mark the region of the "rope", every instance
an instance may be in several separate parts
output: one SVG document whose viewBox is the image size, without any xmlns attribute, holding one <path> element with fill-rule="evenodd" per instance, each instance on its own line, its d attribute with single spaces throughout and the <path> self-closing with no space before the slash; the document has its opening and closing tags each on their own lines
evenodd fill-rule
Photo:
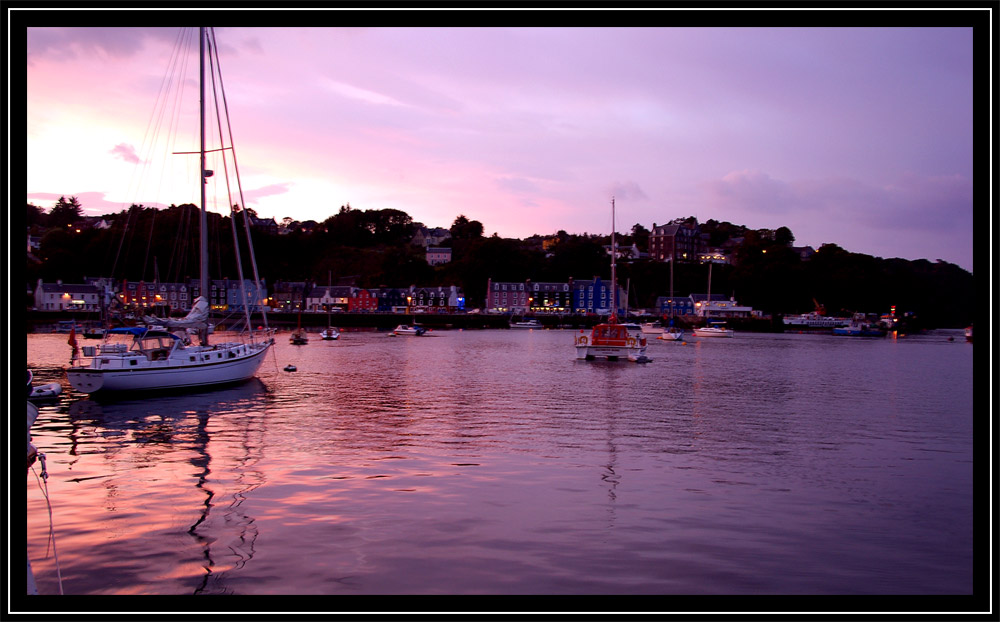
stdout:
<svg viewBox="0 0 1000 622">
<path fill-rule="evenodd" d="M 34 464 L 31 471 L 34 473 L 44 496 L 48 510 L 49 522 L 49 537 L 46 545 L 51 544 L 53 556 L 55 561 L 60 595 L 64 595 L 60 564 L 59 563 L 55 540 L 53 515 L 47 485 L 48 474 L 45 461 L 46 457 L 44 453 L 38 451 L 37 456 L 38 461 L 41 465 L 41 475 L 35 473 Z M 48 548 L 45 554 L 48 555 Z"/>
</svg>

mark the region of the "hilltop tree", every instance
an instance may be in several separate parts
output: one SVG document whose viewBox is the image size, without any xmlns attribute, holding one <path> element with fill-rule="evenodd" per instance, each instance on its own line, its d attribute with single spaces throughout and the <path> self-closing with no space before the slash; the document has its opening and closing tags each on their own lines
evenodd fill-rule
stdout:
<svg viewBox="0 0 1000 622">
<path fill-rule="evenodd" d="M 67 200 L 64 196 L 60 198 L 48 214 L 48 227 L 65 227 L 73 224 L 82 218 L 82 208 L 77 197 L 71 197 Z"/>
<path fill-rule="evenodd" d="M 483 237 L 484 228 L 481 222 L 474 220 L 469 220 L 465 215 L 459 215 L 455 220 L 449 230 L 453 239 L 459 240 L 468 239 L 475 239 Z"/>
<path fill-rule="evenodd" d="M 44 227 L 47 222 L 47 216 L 43 209 L 31 203 L 27 203 L 27 225 L 29 228 L 34 227 Z"/>
</svg>

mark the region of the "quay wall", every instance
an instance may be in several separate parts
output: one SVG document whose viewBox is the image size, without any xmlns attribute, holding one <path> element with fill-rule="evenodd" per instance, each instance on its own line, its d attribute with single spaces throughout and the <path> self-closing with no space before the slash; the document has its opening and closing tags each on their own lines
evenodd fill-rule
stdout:
<svg viewBox="0 0 1000 622">
<path fill-rule="evenodd" d="M 408 314 L 394 313 L 297 313 L 271 312 L 267 314 L 267 326 L 281 330 L 292 330 L 300 324 L 307 329 L 315 328 L 317 332 L 329 323 L 339 328 L 363 328 L 389 331 L 400 324 L 417 324 L 435 329 L 495 329 L 508 328 L 511 320 L 520 320 L 521 316 L 511 316 L 507 314 L 423 313 Z M 97 319 L 94 313 L 54 312 L 43 312 L 28 310 L 26 316 L 26 332 L 53 332 L 59 321 L 76 320 L 79 331 L 84 326 L 96 324 Z M 539 314 L 532 316 L 546 328 L 587 328 L 606 320 L 606 316 L 571 314 Z M 726 320 L 727 324 L 736 331 L 753 332 L 784 332 L 781 317 L 775 319 L 731 318 Z M 246 317 L 242 314 L 212 314 L 212 320 L 219 330 L 242 328 Z M 674 319 L 675 325 L 687 330 L 705 323 L 700 317 L 679 316 Z M 629 321 L 646 322 L 663 318 L 651 317 L 629 318 Z M 255 327 L 264 324 L 259 313 L 251 317 Z"/>
</svg>

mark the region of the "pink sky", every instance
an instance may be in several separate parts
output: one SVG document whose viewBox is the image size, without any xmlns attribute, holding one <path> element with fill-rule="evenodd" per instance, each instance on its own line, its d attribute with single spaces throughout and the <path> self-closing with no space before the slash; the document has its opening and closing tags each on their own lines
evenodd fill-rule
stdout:
<svg viewBox="0 0 1000 622">
<path fill-rule="evenodd" d="M 324 220 L 347 202 L 355 209 L 401 209 L 428 226 L 449 226 L 460 213 L 483 223 L 486 234 L 523 238 L 536 233 L 610 233 L 610 197 L 616 199 L 618 231 L 692 215 L 760 228 L 790 227 L 799 246 L 833 242 L 851 251 L 886 257 L 941 259 L 973 269 L 973 45 L 971 28 L 235 28 L 216 28 L 247 204 L 265 217 Z M 78 196 L 87 214 L 118 212 L 133 202 L 167 204 L 192 200 L 171 187 L 167 196 L 131 196 L 130 183 L 177 28 L 29 28 L 27 34 L 27 200 L 46 209 L 60 196 Z"/>
</svg>

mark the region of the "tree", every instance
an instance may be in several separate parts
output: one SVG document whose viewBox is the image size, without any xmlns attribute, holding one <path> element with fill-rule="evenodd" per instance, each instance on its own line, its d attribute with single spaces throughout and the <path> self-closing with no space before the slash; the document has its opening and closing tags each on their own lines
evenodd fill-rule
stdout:
<svg viewBox="0 0 1000 622">
<path fill-rule="evenodd" d="M 27 227 L 44 227 L 47 222 L 47 216 L 42 208 L 40 208 L 31 203 L 27 203 Z"/>
<path fill-rule="evenodd" d="M 457 239 L 474 239 L 482 237 L 484 228 L 481 222 L 473 220 L 470 221 L 465 215 L 459 215 L 455 220 L 450 228 L 452 238 Z"/>
<path fill-rule="evenodd" d="M 639 249 L 647 249 L 649 245 L 649 241 L 650 231 L 646 229 L 643 225 L 637 223 L 632 227 L 631 232 L 632 241 Z"/>
<path fill-rule="evenodd" d="M 72 197 L 68 200 L 61 196 L 48 215 L 48 227 L 66 227 L 75 223 L 82 218 L 82 208 L 77 197 Z"/>
<path fill-rule="evenodd" d="M 791 231 L 788 227 L 782 226 L 775 230 L 775 236 L 774 240 L 776 244 L 790 247 L 795 240 L 795 238 Z"/>
</svg>

